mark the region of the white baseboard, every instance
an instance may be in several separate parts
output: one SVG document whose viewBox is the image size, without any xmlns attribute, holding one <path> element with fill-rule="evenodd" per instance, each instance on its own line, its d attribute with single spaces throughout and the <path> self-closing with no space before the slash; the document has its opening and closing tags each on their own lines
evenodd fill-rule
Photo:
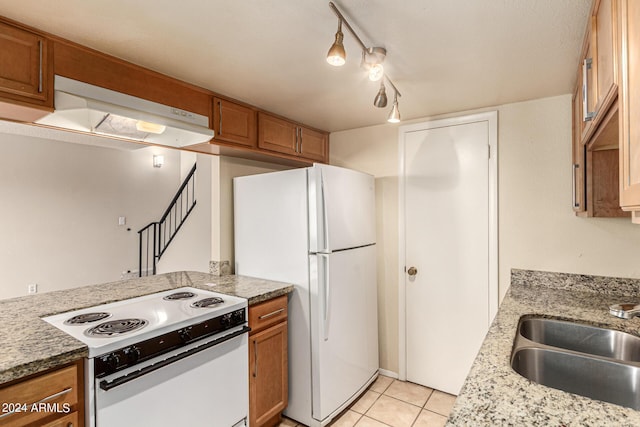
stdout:
<svg viewBox="0 0 640 427">
<path fill-rule="evenodd" d="M 399 376 L 398 373 L 391 371 L 383 369 L 379 369 L 379 374 L 385 376 L 395 379 L 398 379 Z"/>
</svg>

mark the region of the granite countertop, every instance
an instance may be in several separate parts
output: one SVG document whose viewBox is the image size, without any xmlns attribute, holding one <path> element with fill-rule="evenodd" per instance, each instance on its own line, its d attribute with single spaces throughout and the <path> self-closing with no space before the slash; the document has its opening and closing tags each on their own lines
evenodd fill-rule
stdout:
<svg viewBox="0 0 640 427">
<path fill-rule="evenodd" d="M 250 305 L 293 292 L 293 285 L 285 283 L 234 275 L 220 276 L 196 272 L 175 272 L 147 277 L 87 286 L 65 290 L 27 296 L 0 301 L 0 385 L 7 382 L 79 359 L 88 355 L 87 346 L 39 318 L 68 311 L 75 310 L 186 286 L 247 298 Z"/>
<path fill-rule="evenodd" d="M 619 319 L 608 314 L 608 307 L 616 303 L 640 300 L 640 280 L 529 271 L 525 270 L 512 270 L 510 290 L 504 299 L 484 341 L 452 410 L 447 425 L 452 426 L 601 426 L 605 425 L 628 426 L 640 426 L 640 411 L 572 394 L 537 384 L 519 375 L 510 367 L 510 358 L 518 321 L 522 315 L 532 314 L 569 320 L 574 320 L 640 335 L 640 317 L 629 320 Z"/>
</svg>

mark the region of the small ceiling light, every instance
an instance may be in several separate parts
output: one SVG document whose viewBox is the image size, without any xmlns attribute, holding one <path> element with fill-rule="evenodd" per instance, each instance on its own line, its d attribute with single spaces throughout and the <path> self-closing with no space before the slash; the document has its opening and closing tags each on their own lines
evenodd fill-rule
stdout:
<svg viewBox="0 0 640 427">
<path fill-rule="evenodd" d="M 164 156 L 162 155 L 153 155 L 153 167 L 156 168 L 160 168 L 163 166 L 164 162 Z"/>
<path fill-rule="evenodd" d="M 379 91 L 376 96 L 374 100 L 374 106 L 378 107 L 379 108 L 383 108 L 387 106 L 387 97 L 384 82 L 381 82 Z"/>
<path fill-rule="evenodd" d="M 396 123 L 400 122 L 400 115 L 398 107 L 397 95 L 398 95 L 396 91 L 394 95 L 394 100 L 391 112 L 390 113 L 387 120 L 390 123 Z"/>
<path fill-rule="evenodd" d="M 343 44 L 342 21 L 343 20 L 339 19 L 338 29 L 335 36 L 335 40 L 333 44 L 329 50 L 327 56 L 327 62 L 334 66 L 341 66 L 345 64 L 346 60 L 346 53 Z"/>
</svg>

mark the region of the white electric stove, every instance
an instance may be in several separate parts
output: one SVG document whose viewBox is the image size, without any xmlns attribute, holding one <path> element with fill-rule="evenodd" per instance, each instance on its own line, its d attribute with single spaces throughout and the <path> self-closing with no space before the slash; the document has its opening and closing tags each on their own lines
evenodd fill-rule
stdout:
<svg viewBox="0 0 640 427">
<path fill-rule="evenodd" d="M 85 364 L 87 391 L 86 401 L 87 425 L 98 427 L 112 427 L 126 425 L 152 425 L 160 427 L 177 425 L 234 427 L 246 425 L 248 412 L 248 341 L 247 300 L 242 298 L 189 287 L 185 287 L 47 317 L 44 320 L 87 345 L 89 354 Z M 186 412 L 175 409 L 187 407 L 204 409 Z M 216 411 L 203 410 L 214 406 Z"/>
</svg>

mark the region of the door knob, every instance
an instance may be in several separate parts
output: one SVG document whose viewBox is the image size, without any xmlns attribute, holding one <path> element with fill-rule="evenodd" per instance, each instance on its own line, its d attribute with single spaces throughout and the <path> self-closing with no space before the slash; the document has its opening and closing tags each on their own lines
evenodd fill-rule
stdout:
<svg viewBox="0 0 640 427">
<path fill-rule="evenodd" d="M 417 274 L 417 270 L 416 268 L 412 266 L 407 271 L 408 275 L 413 277 L 414 276 Z"/>
</svg>

